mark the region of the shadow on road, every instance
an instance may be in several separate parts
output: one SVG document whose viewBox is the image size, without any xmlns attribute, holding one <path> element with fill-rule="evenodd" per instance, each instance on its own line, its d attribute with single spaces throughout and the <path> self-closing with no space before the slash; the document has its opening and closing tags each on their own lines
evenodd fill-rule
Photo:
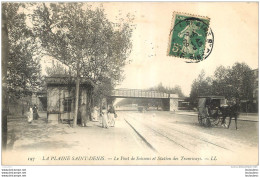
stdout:
<svg viewBox="0 0 260 177">
<path fill-rule="evenodd" d="M 65 124 L 52 125 L 47 123 L 47 119 L 44 117 L 39 118 L 38 120 L 34 120 L 31 124 L 28 123 L 26 118 L 24 117 L 14 117 L 16 118 L 9 117 L 8 122 L 8 139 L 7 150 L 11 150 L 15 147 L 14 146 L 18 149 L 36 149 L 34 148 L 40 149 L 61 148 L 61 147 L 65 148 L 69 148 L 75 145 L 76 142 L 68 143 L 65 141 L 50 141 L 50 137 L 58 135 L 70 134 L 64 129 L 68 129 L 69 125 Z"/>
</svg>

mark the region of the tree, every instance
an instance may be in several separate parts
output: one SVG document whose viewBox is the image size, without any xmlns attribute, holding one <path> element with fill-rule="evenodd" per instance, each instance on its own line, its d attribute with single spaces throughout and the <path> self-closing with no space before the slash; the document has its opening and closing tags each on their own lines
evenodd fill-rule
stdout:
<svg viewBox="0 0 260 177">
<path fill-rule="evenodd" d="M 255 78 L 251 68 L 247 64 L 243 63 L 236 63 L 231 67 L 227 67 L 221 66 L 217 67 L 215 71 L 213 76 L 205 78 L 205 72 L 202 70 L 198 78 L 194 80 L 192 86 L 190 96 L 191 104 L 196 107 L 196 98 L 201 95 L 211 95 L 224 96 L 228 99 L 235 98 L 242 100 L 246 102 L 253 102 L 253 98 L 254 82 Z"/>
<path fill-rule="evenodd" d="M 235 63 L 231 68 L 229 67 L 225 68 L 224 66 L 219 66 L 216 70 L 214 74 L 213 80 L 213 89 L 215 94 L 224 96 L 229 99 L 233 97 L 237 98 L 241 100 L 252 100 L 253 98 L 253 87 L 254 79 L 255 79 L 250 67 L 247 64 L 243 63 Z"/>
<path fill-rule="evenodd" d="M 150 89 L 151 90 L 152 90 L 164 93 L 171 94 L 176 94 L 180 97 L 184 97 L 184 95 L 180 86 L 179 85 L 175 85 L 172 89 L 171 87 L 168 88 L 162 85 L 162 83 L 159 83 L 158 86 L 155 87 Z"/>
<path fill-rule="evenodd" d="M 46 67 L 45 71 L 48 77 L 49 75 L 49 77 L 56 76 L 71 76 L 72 78 L 72 75 L 65 66 L 59 63 L 54 63 L 54 61 L 50 67 Z"/>
<path fill-rule="evenodd" d="M 178 85 L 177 84 L 174 88 L 170 89 L 170 93 L 175 94 L 179 95 L 178 96 L 183 98 L 184 97 L 185 97 L 180 86 Z"/>
<path fill-rule="evenodd" d="M 214 73 L 213 79 L 213 83 L 212 88 L 214 95 L 222 96 L 226 96 L 228 93 L 230 86 L 229 80 L 229 76 L 230 68 L 225 68 L 225 67 L 221 65 L 222 66 L 217 67 Z"/>
<path fill-rule="evenodd" d="M 11 98 L 17 99 L 30 94 L 33 89 L 39 85 L 40 73 L 40 67 L 37 58 L 33 58 L 34 46 L 35 48 L 31 30 L 27 28 L 25 20 L 26 20 L 26 16 L 23 12 L 19 12 L 20 9 L 25 7 L 25 5 L 21 3 L 2 3 L 2 99 L 2 148 L 5 149 L 7 141 L 7 120 L 9 100 Z"/>
<path fill-rule="evenodd" d="M 25 5 L 21 3 L 3 3 L 3 12 L 6 19 L 6 29 L 8 32 L 8 55 L 6 82 L 7 80 L 7 90 L 10 97 L 20 98 L 29 94 L 33 91 L 39 89 L 41 76 L 40 72 L 41 68 L 39 63 L 39 59 L 35 55 L 35 45 L 33 35 L 31 30 L 27 27 L 26 22 L 26 14 L 23 13 L 21 9 L 25 8 Z"/>
<path fill-rule="evenodd" d="M 205 71 L 203 70 L 202 70 L 197 79 L 194 80 L 192 86 L 190 94 L 190 104 L 195 107 L 197 106 L 197 98 L 200 96 L 204 96 L 213 94 L 212 93 L 212 82 L 213 82 L 211 78 L 210 77 L 206 77 Z"/>
<path fill-rule="evenodd" d="M 9 49 L 8 30 L 7 27 L 7 17 L 5 13 L 4 12 L 3 5 L 2 7 L 2 149 L 4 150 L 6 149 L 7 141 L 7 123 L 8 107 L 8 103 L 7 84 L 7 79 L 6 81 L 7 73 L 8 53 Z"/>
<path fill-rule="evenodd" d="M 132 35 L 131 19 L 129 15 L 124 23 L 124 20 L 117 24 L 108 20 L 102 7 L 94 9 L 86 4 L 82 3 L 39 3 L 31 17 L 35 34 L 41 43 L 43 49 L 42 53 L 53 57 L 71 68 L 77 73 L 76 90 L 76 99 L 74 119 L 74 125 L 75 127 L 78 111 L 78 101 L 79 94 L 80 76 L 85 76 L 102 85 L 104 79 L 112 78 L 111 81 L 112 86 L 121 78 L 122 66 L 126 65 L 127 58 L 131 50 L 131 33 Z"/>
<path fill-rule="evenodd" d="M 235 97 L 241 100 L 245 100 L 252 101 L 253 99 L 254 80 L 255 80 L 253 72 L 250 70 L 252 70 L 247 64 L 243 63 L 235 63 L 232 67 L 229 73 L 229 83 L 232 87 L 231 88 L 231 96 L 234 97 Z"/>
<path fill-rule="evenodd" d="M 33 59 L 32 53 L 30 52 L 28 48 L 27 48 L 29 44 L 13 45 L 13 42 L 10 46 L 9 57 L 8 68 L 7 72 L 8 90 L 9 95 L 18 98 L 25 96 L 38 89 L 39 89 L 41 73 L 41 68 L 37 59 Z"/>
</svg>

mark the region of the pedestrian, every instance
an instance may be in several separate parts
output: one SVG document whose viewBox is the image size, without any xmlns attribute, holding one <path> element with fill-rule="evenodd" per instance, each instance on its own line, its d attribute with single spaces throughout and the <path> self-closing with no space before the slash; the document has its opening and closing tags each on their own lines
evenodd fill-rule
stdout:
<svg viewBox="0 0 260 177">
<path fill-rule="evenodd" d="M 38 113 L 38 109 L 36 105 L 35 103 L 32 109 L 33 109 L 33 120 L 37 120 L 39 117 Z"/>
<path fill-rule="evenodd" d="M 102 121 L 102 127 L 104 128 L 108 128 L 108 119 L 107 110 L 105 106 L 103 106 L 102 109 L 101 113 Z"/>
<path fill-rule="evenodd" d="M 97 109 L 98 119 L 99 125 L 103 126 L 102 125 L 103 123 L 102 122 L 102 118 L 103 120 L 102 115 L 102 110 L 99 106 Z"/>
<path fill-rule="evenodd" d="M 87 127 L 87 121 L 88 123 L 87 117 L 86 104 L 84 103 L 82 103 L 79 110 L 80 112 L 81 122 L 83 127 Z"/>
<path fill-rule="evenodd" d="M 94 121 L 98 121 L 99 117 L 98 119 L 98 110 L 96 106 L 92 108 L 92 120 Z"/>
<path fill-rule="evenodd" d="M 113 105 L 110 105 L 108 110 L 108 114 L 109 124 L 112 128 L 113 127 L 115 126 L 115 119 L 117 116 Z"/>
<path fill-rule="evenodd" d="M 30 105 L 29 110 L 27 113 L 27 120 L 29 124 L 31 124 L 33 119 L 33 110 L 31 106 Z"/>
</svg>

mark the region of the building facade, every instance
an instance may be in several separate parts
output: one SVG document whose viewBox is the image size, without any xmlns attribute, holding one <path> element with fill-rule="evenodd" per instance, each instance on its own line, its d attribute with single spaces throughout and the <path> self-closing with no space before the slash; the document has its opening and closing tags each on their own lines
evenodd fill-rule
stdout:
<svg viewBox="0 0 260 177">
<path fill-rule="evenodd" d="M 75 91 L 76 81 L 75 83 L 76 78 L 68 77 L 46 77 L 47 91 L 47 118 L 48 122 L 52 123 L 56 123 L 60 122 L 69 121 L 69 122 L 74 119 L 75 103 Z M 88 113 L 88 116 L 90 116 L 90 113 L 92 101 L 92 94 L 94 86 L 93 82 L 84 78 L 81 78 L 80 84 L 79 97 L 79 106 L 83 104 L 83 102 L 86 106 L 86 109 Z"/>
</svg>

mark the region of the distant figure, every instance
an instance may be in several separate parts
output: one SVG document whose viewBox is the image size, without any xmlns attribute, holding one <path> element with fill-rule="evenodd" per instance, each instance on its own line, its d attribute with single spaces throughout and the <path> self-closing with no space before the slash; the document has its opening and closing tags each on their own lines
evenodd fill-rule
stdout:
<svg viewBox="0 0 260 177">
<path fill-rule="evenodd" d="M 82 103 L 79 110 L 80 112 L 81 122 L 83 127 L 87 127 L 87 117 L 86 104 L 84 103 Z"/>
<path fill-rule="evenodd" d="M 102 121 L 103 118 L 102 113 L 102 108 L 101 110 L 99 106 L 97 109 L 98 117 L 98 121 L 101 126 L 102 126 L 103 122 L 102 124 L 103 119 Z"/>
<path fill-rule="evenodd" d="M 33 120 L 37 120 L 39 118 L 38 111 L 38 107 L 36 105 L 35 103 L 32 109 L 33 109 Z"/>
<path fill-rule="evenodd" d="M 29 110 L 27 114 L 27 120 L 29 124 L 31 124 L 33 119 L 33 110 L 31 106 L 30 106 Z"/>
<path fill-rule="evenodd" d="M 94 121 L 98 121 L 99 117 L 98 119 L 98 108 L 95 106 L 96 107 L 92 108 L 92 120 Z"/>
<path fill-rule="evenodd" d="M 108 128 L 108 115 L 106 114 L 108 114 L 105 106 L 103 106 L 102 109 L 101 113 L 102 123 L 102 127 L 104 128 Z"/>
<path fill-rule="evenodd" d="M 115 119 L 117 116 L 117 114 L 116 113 L 113 105 L 110 105 L 108 111 L 108 118 L 110 126 L 113 127 L 115 126 Z"/>
</svg>

